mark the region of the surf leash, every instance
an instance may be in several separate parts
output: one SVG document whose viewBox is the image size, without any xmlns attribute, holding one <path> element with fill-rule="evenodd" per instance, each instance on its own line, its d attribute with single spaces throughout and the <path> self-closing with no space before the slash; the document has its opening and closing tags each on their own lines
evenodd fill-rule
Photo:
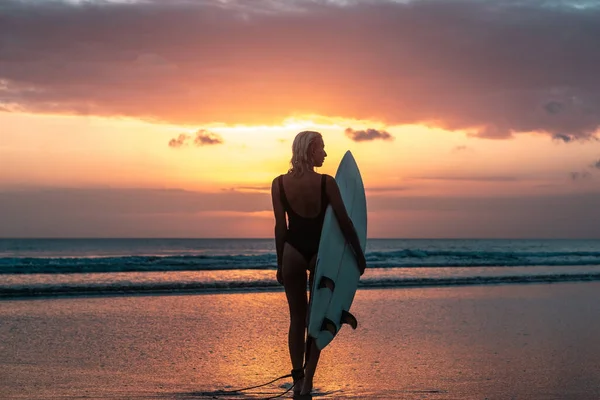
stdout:
<svg viewBox="0 0 600 400">
<path fill-rule="evenodd" d="M 291 387 L 286 390 L 280 394 L 269 397 L 261 398 L 254 398 L 257 400 L 269 400 L 279 398 L 283 396 L 292 390 L 293 390 L 296 385 L 304 376 L 303 372 L 308 362 L 309 356 L 309 351 L 311 347 L 313 339 L 309 334 L 306 341 L 305 361 L 303 366 L 301 370 L 302 376 L 295 380 Z M 234 394 L 264 387 L 276 382 L 282 379 L 290 378 L 290 377 L 294 378 L 294 372 L 297 370 L 293 370 L 292 373 L 286 374 L 272 380 L 268 382 L 262 384 L 238 389 L 232 390 L 221 390 L 217 393 L 225 395 Z"/>
<path fill-rule="evenodd" d="M 283 375 L 268 382 L 258 385 L 232 390 L 220 390 L 217 394 L 227 395 L 231 395 L 242 392 L 260 388 L 264 387 L 283 379 L 292 377 L 292 373 Z M 257 400 L 267 400 L 279 398 L 283 396 L 289 392 L 296 386 L 296 381 L 292 386 L 280 394 L 268 397 L 260 398 L 254 398 Z"/>
<path fill-rule="evenodd" d="M 245 391 L 247 391 L 267 386 L 278 381 L 282 379 L 290 378 L 290 377 L 294 378 L 294 369 L 292 373 L 281 376 L 263 384 L 248 387 L 232 390 L 222 390 L 218 392 L 225 395 L 229 394 L 233 394 Z M 280 394 L 269 397 L 261 398 L 256 398 L 256 400 L 269 400 L 279 398 L 289 393 L 304 376 L 303 371 L 306 367 L 307 362 L 308 364 L 308 354 L 304 365 L 300 371 L 302 372 L 302 376 L 295 380 L 291 387 L 286 390 Z M 307 342 L 309 344 L 308 348 L 310 348 L 310 344 L 312 341 L 312 339 L 309 335 Z"/>
</svg>

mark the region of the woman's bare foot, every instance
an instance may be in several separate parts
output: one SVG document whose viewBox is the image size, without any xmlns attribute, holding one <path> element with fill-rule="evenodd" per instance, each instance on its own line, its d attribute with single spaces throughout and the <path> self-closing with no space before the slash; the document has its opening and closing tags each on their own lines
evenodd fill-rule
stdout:
<svg viewBox="0 0 600 400">
<path fill-rule="evenodd" d="M 294 384 L 293 392 L 295 396 L 300 394 L 302 390 L 304 381 L 304 378 L 300 379 Z"/>
<path fill-rule="evenodd" d="M 302 388 L 299 394 L 302 396 L 306 396 L 311 394 L 313 386 L 313 382 L 312 379 L 308 379 L 306 376 L 303 380 Z"/>
<path fill-rule="evenodd" d="M 292 371 L 292 377 L 294 381 L 294 385 L 293 390 L 294 395 L 299 395 L 302 389 L 305 377 L 304 374 L 304 370 L 302 369 L 295 369 L 293 370 Z"/>
</svg>

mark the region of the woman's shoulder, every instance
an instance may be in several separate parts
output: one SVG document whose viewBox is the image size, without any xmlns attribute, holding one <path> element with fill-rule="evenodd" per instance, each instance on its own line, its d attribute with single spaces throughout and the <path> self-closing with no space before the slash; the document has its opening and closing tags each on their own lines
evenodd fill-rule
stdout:
<svg viewBox="0 0 600 400">
<path fill-rule="evenodd" d="M 272 186 L 271 184 L 272 189 L 278 189 L 278 187 L 283 178 L 285 174 L 279 174 L 281 175 L 277 175 L 272 181 Z"/>
<path fill-rule="evenodd" d="M 292 173 L 288 172 L 287 173 L 278 175 L 273 179 L 272 184 L 274 186 L 280 184 L 278 182 L 289 181 L 291 185 L 294 181 L 302 181 L 306 179 L 306 175 L 300 177 L 294 176 Z M 312 181 L 314 179 L 314 175 L 317 175 L 319 179 L 325 179 L 326 182 L 334 182 L 335 178 L 333 176 L 326 174 L 321 174 L 315 172 L 312 178 L 308 178 Z"/>
<path fill-rule="evenodd" d="M 280 179 L 287 175 L 290 175 L 289 171 L 288 173 L 280 174 L 274 177 L 273 182 L 277 182 Z"/>
<path fill-rule="evenodd" d="M 332 184 L 331 183 L 335 182 L 335 178 L 333 176 L 326 174 L 319 174 L 321 175 L 321 179 L 324 179 L 326 183 Z"/>
</svg>

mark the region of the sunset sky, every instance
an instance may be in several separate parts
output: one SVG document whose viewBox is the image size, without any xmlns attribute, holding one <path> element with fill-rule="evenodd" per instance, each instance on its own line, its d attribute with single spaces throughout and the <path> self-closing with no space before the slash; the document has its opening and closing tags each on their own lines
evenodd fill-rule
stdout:
<svg viewBox="0 0 600 400">
<path fill-rule="evenodd" d="M 360 167 L 367 192 L 369 237 L 420 238 L 600 238 L 600 5 L 594 1 L 440 0 L 328 0 L 157 0 L 131 1 L 1 0 L 0 5 L 0 237 L 273 237 L 273 220 L 269 190 L 272 179 L 288 169 L 294 135 L 303 130 L 318 130 L 323 134 L 328 157 L 319 172 L 333 175 L 344 152 L 351 149 Z"/>
</svg>

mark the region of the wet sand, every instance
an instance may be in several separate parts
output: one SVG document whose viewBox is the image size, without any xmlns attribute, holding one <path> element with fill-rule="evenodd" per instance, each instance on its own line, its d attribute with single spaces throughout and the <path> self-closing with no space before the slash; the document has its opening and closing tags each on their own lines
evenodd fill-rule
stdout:
<svg viewBox="0 0 600 400">
<path fill-rule="evenodd" d="M 359 290 L 352 310 L 359 320 L 359 327 L 355 332 L 346 326 L 323 353 L 315 381 L 315 398 L 422 399 L 600 399 L 600 282 L 543 284 L 366 290 Z M 277 394 L 289 386 L 289 379 L 245 395 L 217 396 L 217 390 L 260 384 L 290 371 L 287 349 L 287 306 L 282 292 L 254 293 L 40 299 L 0 301 L 0 397 L 4 399 L 101 398 L 148 398 L 183 399 L 230 398 L 245 399 Z"/>
</svg>

